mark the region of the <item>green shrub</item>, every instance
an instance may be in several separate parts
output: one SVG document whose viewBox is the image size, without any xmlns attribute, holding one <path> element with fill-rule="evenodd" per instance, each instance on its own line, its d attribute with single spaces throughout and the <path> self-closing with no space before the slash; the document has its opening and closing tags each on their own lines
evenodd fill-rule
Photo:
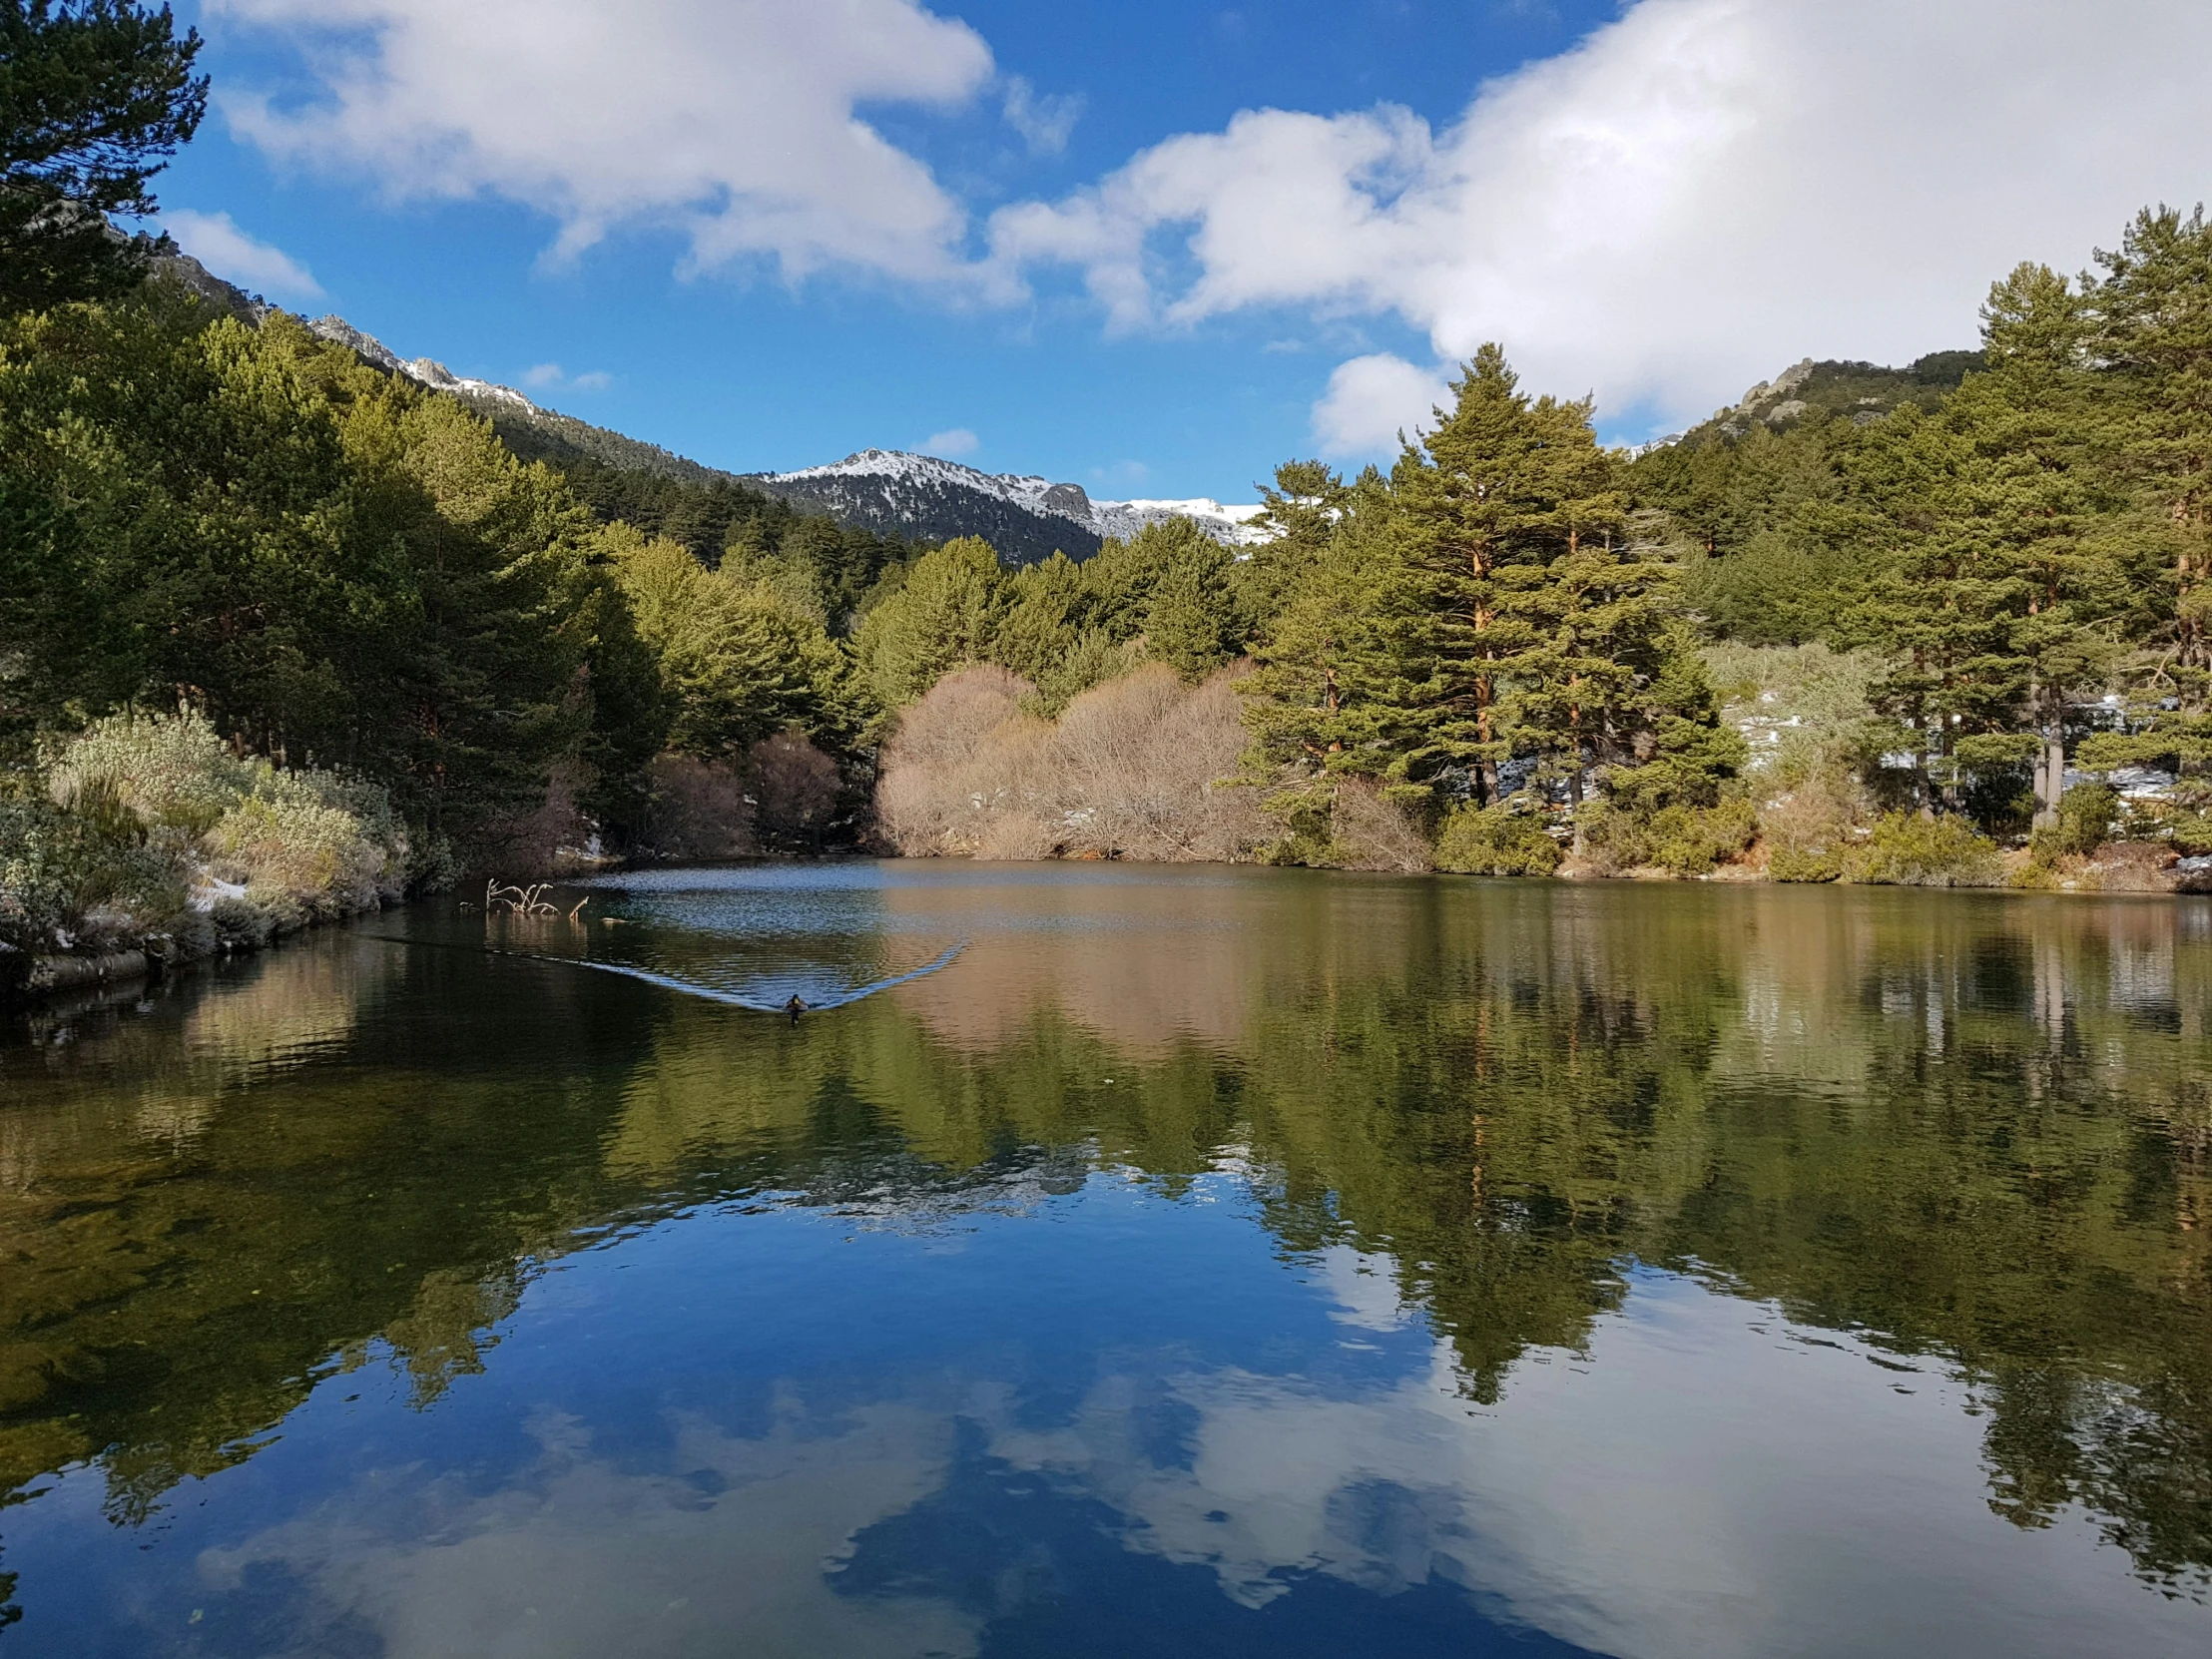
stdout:
<svg viewBox="0 0 2212 1659">
<path fill-rule="evenodd" d="M 1821 883 L 1839 880 L 1846 872 L 1848 861 L 1845 847 L 1816 844 L 1803 846 L 1778 846 L 1769 851 L 1768 874 L 1773 881 L 1797 883 Z"/>
<path fill-rule="evenodd" d="M 2199 811 L 2186 811 L 2175 814 L 2165 822 L 2166 832 L 2176 850 L 2187 857 L 2212 852 L 2212 814 Z"/>
<path fill-rule="evenodd" d="M 197 834 L 209 830 L 251 788 L 253 764 L 236 758 L 206 718 L 194 712 L 162 717 L 128 712 L 102 720 L 67 742 L 54 757 L 47 776 L 52 796 L 59 805 L 74 809 L 81 798 L 108 794 L 133 811 L 148 828 L 170 828 Z"/>
<path fill-rule="evenodd" d="M 0 801 L 0 941 L 17 950 L 51 950 L 69 943 L 112 944 L 163 926 L 185 908 L 185 882 L 174 862 L 148 846 L 134 819 L 120 825 L 108 814 L 79 817 L 38 799 Z"/>
<path fill-rule="evenodd" d="M 2088 784 L 2065 791 L 2060 802 L 2058 830 L 2061 851 L 2084 855 L 2092 853 L 2111 838 L 2120 808 L 2120 798 L 2115 790 L 2105 784 Z"/>
<path fill-rule="evenodd" d="M 1721 862 L 1748 848 L 1757 830 L 1756 816 L 1749 801 L 1735 800 L 1704 808 L 1672 807 L 1657 814 L 1650 825 L 1650 861 L 1679 875 L 1697 875 L 1709 872 Z"/>
<path fill-rule="evenodd" d="M 1564 854 L 1534 816 L 1502 805 L 1482 809 L 1466 806 L 1453 811 L 1442 828 L 1434 858 L 1437 868 L 1460 873 L 1496 875 L 1546 875 L 1556 870 Z"/>
<path fill-rule="evenodd" d="M 275 932 L 274 920 L 266 909 L 242 897 L 225 895 L 215 901 L 209 913 L 219 943 L 226 949 L 253 949 L 265 945 Z"/>
<path fill-rule="evenodd" d="M 2036 870 L 2048 869 L 2064 856 L 2086 857 L 2113 837 L 2122 803 L 2116 791 L 2105 784 L 2080 785 L 2063 793 L 2057 825 L 2037 828 L 2029 837 L 2030 862 Z"/>
<path fill-rule="evenodd" d="M 1749 801 L 1731 798 L 1709 806 L 1678 804 L 1639 814 L 1609 802 L 1585 810 L 1585 838 L 1601 865 L 1617 869 L 1658 867 L 1683 876 L 1701 875 L 1747 848 L 1757 831 L 1757 819 Z"/>
<path fill-rule="evenodd" d="M 236 757 L 205 718 L 189 712 L 175 716 L 119 715 L 98 723 L 51 753 L 42 796 L 0 801 L 0 941 L 22 950 L 111 943 L 165 933 L 180 950 L 257 944 L 313 918 L 366 908 L 405 889 L 412 849 L 406 829 L 381 789 L 324 772 L 280 772 L 263 759 Z M 247 890 L 220 894 L 205 919 L 191 909 L 188 894 L 213 878 Z"/>
<path fill-rule="evenodd" d="M 280 893 L 312 909 L 350 909 L 372 904 L 387 857 L 364 836 L 358 820 L 299 791 L 252 795 L 228 812 L 206 836 L 209 849 L 244 866 L 251 892 Z"/>
<path fill-rule="evenodd" d="M 1903 813 L 1890 813 L 1878 820 L 1867 842 L 1853 849 L 1844 872 L 1852 880 L 1865 883 L 1934 886 L 1982 886 L 2002 884 L 2004 870 L 1996 844 L 1977 832 L 1968 820 L 1953 814 L 1930 819 Z"/>
</svg>

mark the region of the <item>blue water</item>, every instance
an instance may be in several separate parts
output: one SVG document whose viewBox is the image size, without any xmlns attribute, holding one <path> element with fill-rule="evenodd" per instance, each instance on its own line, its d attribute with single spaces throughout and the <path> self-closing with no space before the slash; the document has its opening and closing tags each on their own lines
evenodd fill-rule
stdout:
<svg viewBox="0 0 2212 1659">
<path fill-rule="evenodd" d="M 858 865 L 664 873 L 592 889 L 624 926 L 512 923 L 441 905 L 385 917 L 124 1005 L 50 1012 L 0 1052 L 0 1440 L 15 1498 L 0 1514 L 1 1655 L 2200 1654 L 2212 1649 L 2206 1570 L 2204 1161 L 2194 1141 L 2212 939 L 2177 907 L 1326 878 L 1305 873 Z M 920 971 L 798 1024 L 727 1001 L 829 1000 Z"/>
</svg>

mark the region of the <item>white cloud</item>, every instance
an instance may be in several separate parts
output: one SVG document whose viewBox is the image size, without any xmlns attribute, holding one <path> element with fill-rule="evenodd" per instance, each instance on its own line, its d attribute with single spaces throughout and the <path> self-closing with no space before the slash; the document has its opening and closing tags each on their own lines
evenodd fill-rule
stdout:
<svg viewBox="0 0 2212 1659">
<path fill-rule="evenodd" d="M 248 289 L 280 296 L 307 299 L 321 297 L 323 291 L 308 270 L 278 249 L 250 236 L 238 227 L 229 213 L 206 214 L 185 210 L 170 210 L 160 221 L 180 247 L 214 274 Z"/>
<path fill-rule="evenodd" d="M 605 371 L 593 371 L 572 375 L 568 374 L 559 363 L 548 362 L 535 365 L 524 372 L 520 378 L 524 385 L 536 390 L 570 390 L 593 391 L 604 389 L 612 384 L 612 375 Z"/>
<path fill-rule="evenodd" d="M 1324 453 L 1334 457 L 1365 457 L 1394 451 L 1399 434 L 1432 425 L 1431 410 L 1450 401 L 1448 386 L 1440 376 L 1391 354 L 1370 354 L 1343 362 L 1332 374 L 1326 394 L 1313 406 L 1313 432 Z"/>
<path fill-rule="evenodd" d="M 1063 153 L 1087 101 L 1080 95 L 1039 95 L 1025 77 L 1015 76 L 1007 79 L 1003 111 L 1004 119 L 1022 137 L 1033 155 L 1058 155 Z"/>
<path fill-rule="evenodd" d="M 976 432 L 966 428 L 954 428 L 935 433 L 924 439 L 920 447 L 923 453 L 939 457 L 950 458 L 971 454 L 980 446 Z"/>
<path fill-rule="evenodd" d="M 935 16 L 911 0 L 634 0 L 620 7 L 582 0 L 209 0 L 212 15 L 288 34 L 321 84 L 319 98 L 297 106 L 236 92 L 223 103 L 234 129 L 276 158 L 314 168 L 362 171 L 396 199 L 506 198 L 545 212 L 561 224 L 553 257 L 571 257 L 620 227 L 673 226 L 688 236 L 695 270 L 770 256 L 790 277 L 835 263 L 920 281 L 974 278 L 958 252 L 966 215 L 918 159 L 894 146 L 854 113 L 861 102 L 953 107 L 971 100 L 993 76 L 990 48 L 965 24 Z"/>
<path fill-rule="evenodd" d="M 1439 359 L 1456 360 L 1498 337 L 1532 385 L 1682 422 L 1804 354 L 1897 360 L 1974 339 L 1975 308 L 1989 281 L 2026 257 L 2076 269 L 2146 201 L 2194 202 L 2212 178 L 2212 131 L 2191 66 L 2212 58 L 2212 8 L 2163 0 L 1642 0 L 1573 50 L 1482 87 L 1459 122 L 1441 131 L 1394 107 L 1329 117 L 1274 110 L 1241 113 L 1222 132 L 1167 139 L 1093 187 L 1053 204 L 1021 203 L 993 216 L 992 244 L 1007 266 L 1074 265 L 1116 328 L 1182 324 L 1251 306 L 1395 316 L 1426 333 Z M 1334 381 L 1316 423 L 1353 421 L 1355 393 L 1384 384 L 1371 358 L 1348 388 Z"/>
</svg>

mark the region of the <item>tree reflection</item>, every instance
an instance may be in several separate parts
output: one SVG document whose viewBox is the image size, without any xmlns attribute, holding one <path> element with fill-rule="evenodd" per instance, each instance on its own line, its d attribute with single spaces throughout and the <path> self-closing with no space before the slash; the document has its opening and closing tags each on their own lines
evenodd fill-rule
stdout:
<svg viewBox="0 0 2212 1659">
<path fill-rule="evenodd" d="M 323 938 L 130 1008 L 76 1015 L 0 1053 L 0 1488 L 88 1458 L 104 1466 L 116 1518 L 142 1520 L 177 1480 L 236 1462 L 327 1373 L 389 1355 L 423 1408 L 468 1372 L 542 1265 L 627 1227 L 705 1201 L 812 1202 L 889 1226 L 980 1208 L 1021 1210 L 1112 1166 L 1175 1196 L 1206 1170 L 1241 1168 L 1286 1254 L 1350 1247 L 1392 1265 L 1398 1295 L 1448 1343 L 1466 1396 L 1495 1402 L 1530 1349 L 1581 1350 L 1638 1261 L 1673 1268 L 1902 1357 L 1929 1357 L 1973 1384 L 1994 1512 L 2032 1528 L 2079 1504 L 2152 1580 L 2185 1587 L 2212 1570 L 2212 937 L 2198 905 L 1771 889 L 1747 892 L 1357 880 L 1289 874 L 1173 886 L 936 890 L 931 915 L 977 943 L 945 973 L 797 1028 L 555 966 Z M 1098 925 L 989 930 L 1008 906 L 1079 912 Z"/>
</svg>

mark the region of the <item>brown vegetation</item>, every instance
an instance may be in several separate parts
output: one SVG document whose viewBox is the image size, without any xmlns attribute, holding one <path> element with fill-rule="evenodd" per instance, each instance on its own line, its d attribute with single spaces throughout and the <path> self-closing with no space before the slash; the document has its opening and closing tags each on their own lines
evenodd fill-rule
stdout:
<svg viewBox="0 0 2212 1659">
<path fill-rule="evenodd" d="M 645 846 L 663 858 L 714 858 L 741 855 L 759 850 L 754 833 L 753 810 L 736 770 L 729 765 L 677 754 L 663 754 L 650 763 L 646 773 L 651 803 L 640 837 Z"/>
<path fill-rule="evenodd" d="M 1233 668 L 1188 688 L 1170 668 L 1155 663 L 1076 697 L 1056 724 L 1025 712 L 1035 688 L 1001 668 L 977 665 L 947 676 L 903 714 L 884 752 L 877 804 L 882 833 L 900 853 L 1013 859 L 1096 856 L 1171 861 L 1238 861 L 1251 858 L 1272 832 L 1253 789 L 1225 782 L 1237 773 L 1246 741 Z"/>
<path fill-rule="evenodd" d="M 1368 780 L 1354 778 L 1342 781 L 1335 794 L 1330 819 L 1331 846 L 1325 860 L 1331 867 L 1405 873 L 1424 873 L 1435 867 L 1434 854 L 1427 837 L 1412 817 Z"/>
<path fill-rule="evenodd" d="M 841 778 L 836 763 L 800 732 L 787 732 L 757 741 L 748 751 L 744 780 L 760 835 L 773 845 L 820 851 L 823 833 L 835 808 Z"/>
</svg>

